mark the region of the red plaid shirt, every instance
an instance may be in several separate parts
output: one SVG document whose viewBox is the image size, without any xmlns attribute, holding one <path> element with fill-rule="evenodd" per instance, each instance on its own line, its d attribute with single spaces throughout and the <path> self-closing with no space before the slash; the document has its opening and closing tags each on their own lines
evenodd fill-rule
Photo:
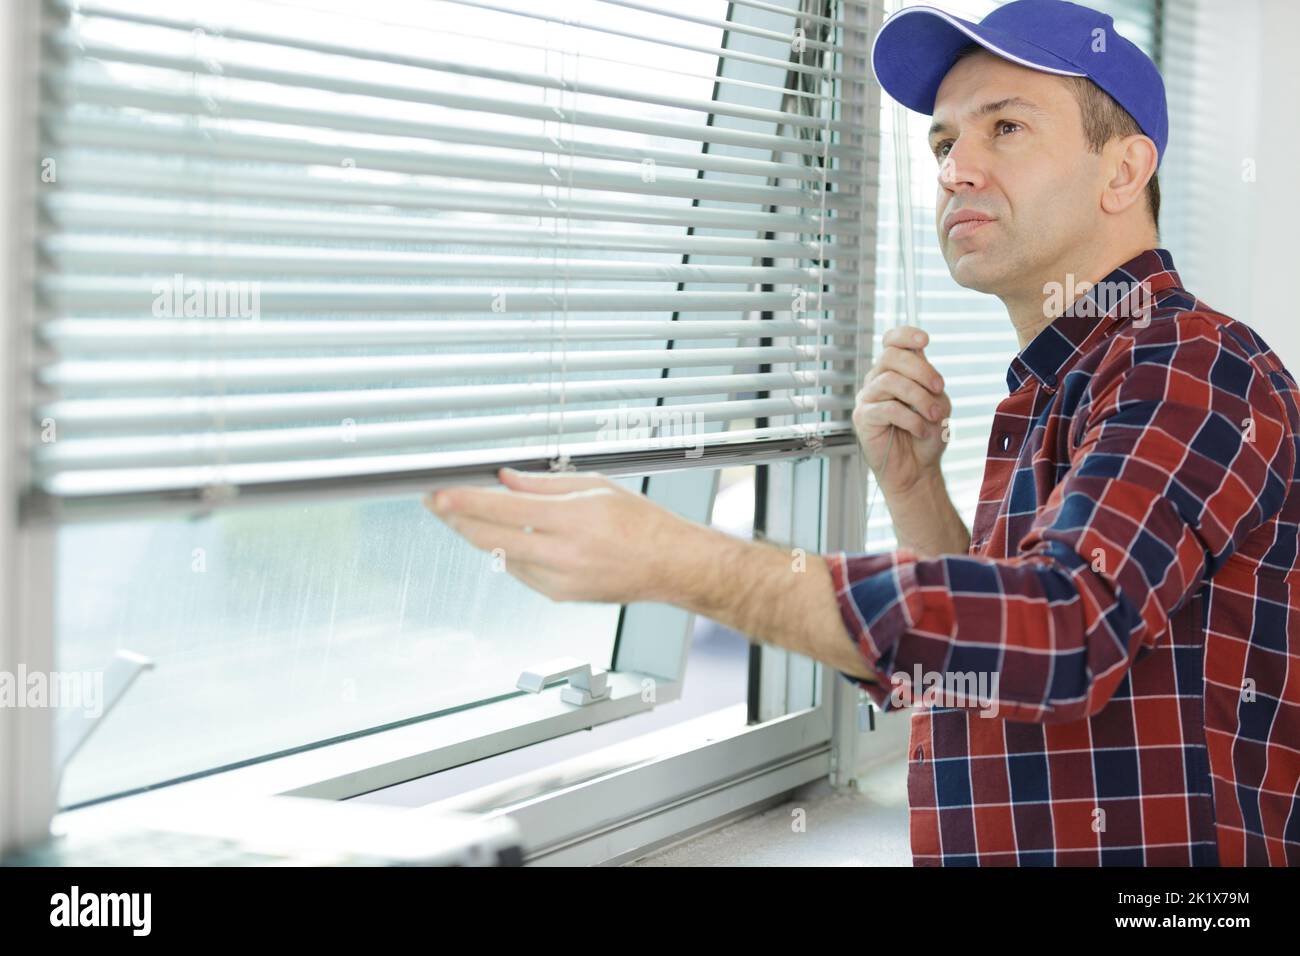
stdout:
<svg viewBox="0 0 1300 956">
<path fill-rule="evenodd" d="M 913 551 L 828 555 L 842 618 L 879 685 L 855 680 L 884 711 L 913 705 L 908 780 L 911 843 L 915 865 L 1300 865 L 1300 483 L 1297 479 L 1300 391 L 1291 375 L 1253 329 L 1211 309 L 1182 288 L 1168 251 L 1148 250 L 1117 269 L 1035 337 L 1010 363 L 1009 396 L 997 407 L 969 554 L 920 559 Z"/>
</svg>

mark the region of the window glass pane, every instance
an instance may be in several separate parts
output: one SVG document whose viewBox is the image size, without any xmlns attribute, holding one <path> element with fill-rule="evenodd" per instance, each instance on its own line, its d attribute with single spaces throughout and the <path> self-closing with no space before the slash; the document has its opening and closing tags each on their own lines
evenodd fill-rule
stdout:
<svg viewBox="0 0 1300 956">
<path fill-rule="evenodd" d="M 619 608 L 613 605 L 552 603 L 499 569 L 491 554 L 472 549 L 410 496 L 397 499 L 234 510 L 197 521 L 163 520 L 66 526 L 58 534 L 56 611 L 59 669 L 68 673 L 101 669 L 120 647 L 156 660 L 71 763 L 61 797 L 65 805 L 509 694 L 522 669 L 553 657 L 573 655 L 610 667 Z"/>
<path fill-rule="evenodd" d="M 722 710 L 744 704 L 748 691 L 750 642 L 746 637 L 705 617 L 696 616 L 689 645 L 689 679 L 683 682 L 679 698 L 666 705 L 591 728 L 583 733 L 565 735 L 423 777 L 379 789 L 353 798 L 361 802 L 410 807 L 422 806 L 495 784 L 627 741 L 636 747 L 636 738 Z M 710 524 L 716 528 L 741 538 L 752 538 L 756 465 L 721 468 Z M 737 728 L 745 725 L 743 705 L 735 717 Z"/>
</svg>

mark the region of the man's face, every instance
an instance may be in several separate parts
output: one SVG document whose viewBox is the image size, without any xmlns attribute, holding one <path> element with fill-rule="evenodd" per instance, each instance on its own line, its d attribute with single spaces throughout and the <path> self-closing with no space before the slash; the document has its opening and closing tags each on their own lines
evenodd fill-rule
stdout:
<svg viewBox="0 0 1300 956">
<path fill-rule="evenodd" d="M 1099 212 L 1101 157 L 1087 150 L 1079 104 L 1062 78 L 1020 66 L 982 51 L 963 57 L 949 70 L 938 91 L 929 143 L 938 170 L 937 227 L 941 249 L 954 280 L 964 287 L 1002 296 L 1030 293 L 1053 275 L 1054 267 L 1066 259 L 1069 249 L 1093 231 Z M 964 210 L 984 214 L 993 220 L 958 227 L 949 233 L 946 216 Z"/>
</svg>

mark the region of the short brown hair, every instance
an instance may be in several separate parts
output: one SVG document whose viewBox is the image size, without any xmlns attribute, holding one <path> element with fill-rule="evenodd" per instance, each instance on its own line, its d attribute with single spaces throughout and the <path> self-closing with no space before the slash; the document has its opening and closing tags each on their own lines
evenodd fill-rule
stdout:
<svg viewBox="0 0 1300 956">
<path fill-rule="evenodd" d="M 1069 85 L 1080 107 L 1085 138 L 1090 152 L 1100 153 L 1104 146 L 1116 137 L 1125 137 L 1143 132 L 1131 115 L 1109 94 L 1088 77 L 1061 76 Z M 1158 232 L 1161 197 L 1157 173 L 1153 172 L 1146 189 L 1148 209 Z M 971 43 L 958 52 L 958 58 L 986 49 L 979 44 Z"/>
</svg>

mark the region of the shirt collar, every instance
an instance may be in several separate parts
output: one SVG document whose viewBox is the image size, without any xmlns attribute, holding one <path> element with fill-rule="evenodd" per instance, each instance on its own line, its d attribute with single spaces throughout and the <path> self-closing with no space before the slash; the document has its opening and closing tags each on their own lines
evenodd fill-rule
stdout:
<svg viewBox="0 0 1300 956">
<path fill-rule="evenodd" d="M 1182 287 L 1170 253 L 1161 247 L 1144 251 L 1115 269 L 1080 296 L 1051 323 L 1040 331 L 1011 362 L 1007 372 L 1008 390 L 1013 392 L 1020 388 L 1031 374 L 1050 390 L 1054 389 L 1077 359 L 1123 322 L 1137 317 L 1144 305 L 1150 308 L 1158 294 L 1168 289 Z M 1067 287 L 1062 290 L 1062 299 L 1074 296 L 1078 293 Z"/>
</svg>

